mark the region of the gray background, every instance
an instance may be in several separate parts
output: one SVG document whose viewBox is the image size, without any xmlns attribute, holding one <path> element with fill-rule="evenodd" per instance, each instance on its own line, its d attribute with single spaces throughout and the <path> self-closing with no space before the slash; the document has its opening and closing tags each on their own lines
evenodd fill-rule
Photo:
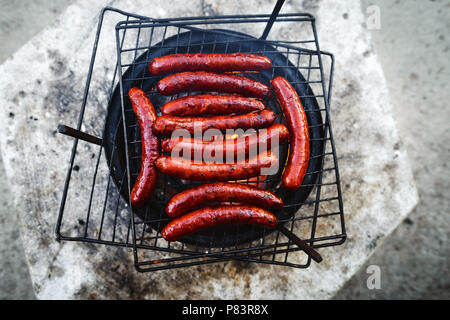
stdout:
<svg viewBox="0 0 450 320">
<path fill-rule="evenodd" d="M 449 233 L 449 170 L 446 162 L 450 155 L 448 143 L 450 136 L 448 121 L 450 117 L 450 89 L 448 83 L 450 76 L 449 60 L 450 40 L 450 1 L 401 1 L 387 0 L 363 1 L 363 8 L 375 3 L 381 10 L 381 30 L 371 30 L 374 48 L 383 67 L 388 84 L 395 117 L 401 137 L 407 148 L 420 196 L 420 203 L 405 221 L 378 249 L 360 271 L 337 295 L 337 299 L 364 299 L 368 298 L 391 299 L 417 299 L 450 298 L 449 255 L 448 237 Z M 56 18 L 73 0 L 47 0 L 23 1 L 0 0 L 0 44 L 0 63 Z M 0 299 L 33 299 L 34 295 L 20 242 L 20 238 L 15 209 L 9 204 L 8 185 L 1 185 L 0 194 Z M 366 284 L 367 275 L 366 270 L 369 265 L 379 265 L 382 273 L 380 290 L 368 290 Z M 5 181 L 3 169 L 0 169 L 0 181 Z"/>
</svg>

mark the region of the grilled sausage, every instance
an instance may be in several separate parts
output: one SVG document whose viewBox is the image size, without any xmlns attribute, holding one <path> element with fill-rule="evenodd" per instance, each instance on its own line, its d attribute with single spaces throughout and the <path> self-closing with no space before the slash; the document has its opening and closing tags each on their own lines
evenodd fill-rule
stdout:
<svg viewBox="0 0 450 320">
<path fill-rule="evenodd" d="M 283 202 L 281 198 L 269 191 L 250 185 L 233 183 L 220 183 L 214 183 L 202 185 L 194 188 L 189 189 L 178 194 L 171 198 L 165 209 L 167 215 L 173 218 L 188 212 L 197 207 L 214 202 L 232 202 L 250 204 L 264 208 L 283 208 Z"/>
<path fill-rule="evenodd" d="M 176 241 L 184 236 L 211 226 L 231 224 L 237 223 L 252 224 L 256 224 L 271 228 L 275 227 L 278 224 L 276 216 L 270 212 L 260 208 L 252 206 L 241 205 L 237 206 L 229 205 L 231 206 L 208 207 L 197 210 L 175 219 L 168 223 L 161 232 L 164 239 L 168 241 Z"/>
<path fill-rule="evenodd" d="M 239 152 L 241 152 L 247 157 L 250 150 L 257 150 L 258 146 L 265 145 L 268 151 L 271 147 L 271 141 L 278 135 L 278 143 L 281 143 L 287 139 L 289 135 L 288 129 L 282 124 L 277 123 L 268 128 L 267 131 L 234 139 L 226 139 L 215 141 L 207 141 L 190 138 L 174 138 L 164 139 L 161 144 L 162 148 L 165 152 L 171 153 L 174 149 L 182 151 L 190 152 L 192 158 L 196 154 L 206 154 L 214 157 L 216 152 L 220 150 L 224 158 L 232 155 L 235 160 Z"/>
<path fill-rule="evenodd" d="M 152 75 L 157 75 L 187 71 L 199 71 L 201 70 L 215 72 L 246 71 L 261 71 L 269 69 L 272 67 L 272 63 L 270 59 L 264 56 L 244 53 L 218 54 L 206 54 L 196 53 L 194 54 L 174 54 L 161 57 L 157 57 L 152 60 L 149 66 L 149 70 Z"/>
<path fill-rule="evenodd" d="M 196 127 L 201 128 L 202 133 L 211 128 L 215 128 L 221 130 L 242 128 L 241 129 L 255 128 L 256 129 L 270 126 L 275 120 L 276 116 L 274 112 L 267 110 L 263 110 L 263 111 L 241 115 L 229 116 L 196 117 L 161 116 L 157 118 L 153 129 L 156 134 L 161 135 L 167 135 L 178 129 L 186 129 L 193 135 Z"/>
<path fill-rule="evenodd" d="M 288 161 L 284 172 L 282 178 L 283 185 L 289 189 L 294 190 L 300 187 L 307 171 L 310 154 L 310 144 L 307 118 L 297 92 L 287 80 L 281 77 L 277 77 L 272 80 L 272 86 L 286 118 L 290 135 L 289 139 L 290 143 L 290 147 Z"/>
<path fill-rule="evenodd" d="M 183 92 L 200 91 L 225 92 L 239 94 L 244 96 L 270 99 L 272 95 L 271 88 L 262 83 L 242 76 L 235 75 L 219 74 L 209 72 L 199 71 L 197 72 L 184 72 L 170 75 L 162 79 L 158 82 L 156 87 L 160 94 L 169 96 Z"/>
<path fill-rule="evenodd" d="M 161 109 L 162 115 L 183 116 L 187 116 L 207 114 L 213 114 L 215 115 L 237 113 L 246 113 L 254 111 L 260 111 L 265 109 L 265 104 L 261 101 L 257 99 L 238 96 L 236 95 L 212 95 L 207 94 L 203 95 L 192 95 L 179 98 L 166 103 Z"/>
<path fill-rule="evenodd" d="M 159 171 L 162 173 L 177 177 L 181 179 L 197 181 L 225 181 L 242 180 L 254 177 L 259 176 L 262 168 L 268 168 L 274 165 L 278 164 L 278 158 L 269 152 L 265 152 L 247 161 L 242 161 L 230 163 L 212 163 L 192 161 L 183 158 L 164 156 L 159 157 L 156 161 L 156 165 Z"/>
<path fill-rule="evenodd" d="M 135 114 L 136 114 L 141 132 L 141 140 L 142 150 L 140 171 L 136 182 L 131 192 L 131 203 L 137 206 L 141 205 L 151 197 L 158 178 L 158 172 L 155 166 L 155 161 L 160 155 L 159 143 L 158 139 L 153 133 L 152 128 L 155 122 L 157 116 L 154 108 L 151 102 L 145 93 L 141 90 L 137 88 L 131 88 L 129 91 L 129 97 Z"/>
</svg>

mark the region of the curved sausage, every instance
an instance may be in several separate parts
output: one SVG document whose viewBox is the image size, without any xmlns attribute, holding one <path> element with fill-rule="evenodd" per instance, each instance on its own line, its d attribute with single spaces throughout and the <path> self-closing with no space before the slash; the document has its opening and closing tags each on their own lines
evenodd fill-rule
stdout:
<svg viewBox="0 0 450 320">
<path fill-rule="evenodd" d="M 284 186 L 289 189 L 294 190 L 300 187 L 307 171 L 310 155 L 310 150 L 308 124 L 304 110 L 299 97 L 296 91 L 288 81 L 282 77 L 277 77 L 272 80 L 272 86 L 286 118 L 290 135 L 289 139 L 290 143 L 290 147 L 288 161 L 284 172 L 282 176 L 282 181 Z"/>
<path fill-rule="evenodd" d="M 183 116 L 188 116 L 206 114 L 212 114 L 216 115 L 220 114 L 243 113 L 248 113 L 254 111 L 260 111 L 265 109 L 265 104 L 261 101 L 257 99 L 238 96 L 236 95 L 212 95 L 206 94 L 204 95 L 192 95 L 179 98 L 166 103 L 161 109 L 162 115 Z"/>
<path fill-rule="evenodd" d="M 189 160 L 177 157 L 161 156 L 156 161 L 156 166 L 160 172 L 186 180 L 199 181 L 226 181 L 243 180 L 261 175 L 261 169 L 271 167 L 274 165 L 278 164 L 278 158 L 269 152 L 265 152 L 247 161 L 242 161 L 230 163 L 211 163 L 199 161 L 199 162 Z"/>
<path fill-rule="evenodd" d="M 183 92 L 200 91 L 225 92 L 239 94 L 244 96 L 261 98 L 266 99 L 270 99 L 272 95 L 270 87 L 260 82 L 242 76 L 234 75 L 212 73 L 210 72 L 199 71 L 197 72 L 183 72 L 170 75 L 162 79 L 158 82 L 156 87 L 160 94 L 169 96 Z"/>
<path fill-rule="evenodd" d="M 221 150 L 223 156 L 232 155 L 235 160 L 237 158 L 238 152 L 242 152 L 247 157 L 250 150 L 257 150 L 258 146 L 265 145 L 268 151 L 271 147 L 271 141 L 278 135 L 278 143 L 281 143 L 287 139 L 289 135 L 288 129 L 282 124 L 277 123 L 268 128 L 266 132 L 259 132 L 255 134 L 232 139 L 223 138 L 223 140 L 213 141 L 207 141 L 190 138 L 172 138 L 164 139 L 161 144 L 162 148 L 165 152 L 171 153 L 176 146 L 177 150 L 190 152 L 192 157 L 196 154 L 209 155 L 214 156 L 216 151 Z"/>
<path fill-rule="evenodd" d="M 234 183 L 219 183 L 221 182 L 202 185 L 189 189 L 178 194 L 171 198 L 165 209 L 167 215 L 173 218 L 188 212 L 197 207 L 214 202 L 233 202 L 249 204 L 264 208 L 282 208 L 284 204 L 280 197 L 269 191 L 250 185 Z"/>
<path fill-rule="evenodd" d="M 278 223 L 277 219 L 273 213 L 257 207 L 242 205 L 237 206 L 229 205 L 231 206 L 207 207 L 194 211 L 173 220 L 166 225 L 161 232 L 164 239 L 168 241 L 176 241 L 184 236 L 211 226 L 231 224 L 237 223 L 252 224 L 256 224 L 270 228 L 275 227 Z"/>
<path fill-rule="evenodd" d="M 194 130 L 196 127 L 201 128 L 202 133 L 211 128 L 222 130 L 231 129 L 239 129 L 237 128 L 245 129 L 252 128 L 256 129 L 270 126 L 275 120 L 276 116 L 274 112 L 267 110 L 263 110 L 263 111 L 241 115 L 229 116 L 193 117 L 159 116 L 156 121 L 153 129 L 156 134 L 161 135 L 168 135 L 177 129 L 187 129 L 191 134 L 195 134 Z"/>
<path fill-rule="evenodd" d="M 158 139 L 154 134 L 152 130 L 154 124 L 157 116 L 154 108 L 151 102 L 145 93 L 141 90 L 137 88 L 131 88 L 128 93 L 135 114 L 136 114 L 141 132 L 141 140 L 142 150 L 140 171 L 136 182 L 131 192 L 131 203 L 137 206 L 141 205 L 151 197 L 158 178 L 158 172 L 155 166 L 155 161 L 160 155 L 159 143 Z"/>
<path fill-rule="evenodd" d="M 253 54 L 242 53 L 220 54 L 215 53 L 209 54 L 193 53 L 195 54 L 173 54 L 154 58 L 149 65 L 149 70 L 152 75 L 159 75 L 163 74 L 187 71 L 198 71 L 202 70 L 206 71 L 217 72 L 246 71 L 261 71 L 269 69 L 272 67 L 272 63 L 270 59 L 264 56 Z"/>
</svg>

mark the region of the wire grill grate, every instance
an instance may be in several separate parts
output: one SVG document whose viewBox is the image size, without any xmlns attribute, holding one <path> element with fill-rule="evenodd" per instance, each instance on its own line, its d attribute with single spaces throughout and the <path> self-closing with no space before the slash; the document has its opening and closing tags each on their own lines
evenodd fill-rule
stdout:
<svg viewBox="0 0 450 320">
<path fill-rule="evenodd" d="M 300 99 L 316 99 L 318 106 L 310 113 L 320 113 L 321 121 L 309 129 L 320 129 L 323 135 L 311 140 L 320 143 L 321 151 L 312 157 L 321 164 L 317 169 L 307 172 L 316 179 L 300 188 L 312 189 L 305 201 L 286 201 L 284 211 L 298 211 L 295 215 L 280 214 L 279 222 L 314 248 L 328 247 L 342 244 L 346 238 L 342 200 L 336 154 L 329 117 L 329 108 L 334 60 L 331 54 L 320 51 L 313 17 L 307 14 L 290 14 L 278 15 L 274 21 L 270 15 L 256 15 L 180 18 L 159 20 L 142 17 L 111 8 L 105 8 L 101 14 L 77 129 L 79 133 L 85 119 L 84 114 L 88 101 L 89 85 L 94 72 L 94 63 L 100 40 L 100 33 L 106 12 L 111 12 L 120 17 L 116 27 L 117 62 L 111 70 L 111 82 L 108 92 L 110 106 L 116 93 L 120 93 L 120 109 L 113 127 L 108 124 L 109 112 L 104 118 L 103 139 L 85 142 L 86 138 L 76 134 L 68 172 L 56 228 L 57 238 L 63 240 L 132 247 L 137 270 L 142 272 L 213 263 L 231 259 L 304 268 L 310 266 L 311 258 L 304 253 L 280 231 L 256 230 L 253 225 L 248 232 L 260 232 L 260 236 L 247 243 L 240 243 L 238 239 L 231 245 L 217 245 L 218 241 L 228 242 L 230 235 L 237 234 L 245 227 L 235 226 L 233 231 L 212 228 L 205 234 L 216 242 L 207 246 L 198 243 L 166 242 L 158 231 L 168 220 L 162 209 L 169 199 L 174 186 L 169 177 L 162 174 L 153 203 L 159 206 L 157 216 L 147 208 L 138 214 L 135 208 L 130 208 L 125 201 L 132 185 L 138 174 L 140 165 L 140 141 L 139 128 L 128 100 L 126 86 L 136 85 L 144 89 L 146 83 L 161 79 L 138 71 L 150 63 L 150 49 L 167 50 L 175 53 L 190 52 L 207 52 L 235 50 L 267 55 L 283 55 L 284 62 L 276 64 L 267 76 L 272 78 L 277 74 L 286 75 L 293 70 L 303 75 L 290 81 L 297 88 L 306 88 Z M 272 40 L 269 31 L 283 24 L 300 29 L 299 39 L 288 39 Z M 268 39 L 254 38 L 240 35 L 232 41 L 226 39 L 232 31 L 225 30 L 258 30 L 266 35 Z M 145 90 L 158 111 L 164 102 L 183 95 L 163 98 L 151 87 Z M 77 162 L 89 157 L 93 167 L 73 172 Z M 180 45 L 186 33 L 204 35 L 200 42 L 189 39 L 187 45 Z M 280 177 L 274 176 L 264 181 L 273 191 L 285 192 L 275 186 Z M 277 109 L 277 122 L 284 122 L 282 111 Z M 86 177 L 93 182 L 90 188 L 82 184 Z M 246 182 L 260 185 L 262 181 L 257 179 Z M 248 43 L 256 43 L 253 50 L 248 51 Z M 80 217 L 80 204 L 87 208 Z M 117 162 L 124 170 L 118 173 Z M 115 142 L 121 139 L 126 142 L 121 145 Z M 97 148 L 97 152 L 92 154 L 92 148 Z M 83 196 L 77 187 L 85 191 Z M 112 145 L 107 145 L 107 141 L 113 141 Z M 192 183 L 184 187 L 196 185 Z"/>
</svg>

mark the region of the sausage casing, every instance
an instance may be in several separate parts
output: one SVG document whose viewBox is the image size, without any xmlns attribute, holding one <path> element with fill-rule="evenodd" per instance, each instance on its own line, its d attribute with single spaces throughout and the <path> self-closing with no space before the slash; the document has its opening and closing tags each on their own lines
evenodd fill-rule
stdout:
<svg viewBox="0 0 450 320">
<path fill-rule="evenodd" d="M 161 232 L 164 239 L 168 241 L 176 241 L 184 236 L 211 226 L 232 224 L 236 223 L 251 224 L 256 224 L 271 228 L 275 227 L 278 223 L 275 215 L 268 211 L 254 206 L 241 205 L 235 206 L 230 204 L 229 206 L 207 207 L 194 211 L 173 220 L 166 225 Z"/>
<path fill-rule="evenodd" d="M 161 109 L 162 115 L 183 116 L 189 116 L 207 114 L 215 115 L 237 113 L 248 113 L 254 111 L 260 111 L 265 109 L 265 104 L 261 101 L 257 99 L 233 95 L 213 95 L 206 94 L 202 95 L 190 95 L 173 100 L 165 104 Z"/>
<path fill-rule="evenodd" d="M 158 172 L 155 166 L 156 159 L 160 156 L 159 141 L 152 129 L 157 116 L 154 108 L 150 100 L 144 92 L 138 88 L 133 87 L 129 91 L 129 97 L 135 114 L 136 114 L 141 132 L 141 140 L 142 150 L 140 171 L 136 182 L 131 192 L 131 203 L 137 206 L 141 205 L 151 197 L 158 178 Z"/>
<path fill-rule="evenodd" d="M 230 163 L 212 163 L 201 161 L 194 161 L 178 157 L 162 156 L 156 160 L 156 166 L 161 173 L 167 174 L 184 180 L 201 181 L 226 181 L 243 180 L 261 175 L 261 168 L 268 168 L 278 164 L 278 158 L 273 154 L 269 152 L 265 152 L 249 160 Z"/>
<path fill-rule="evenodd" d="M 266 145 L 266 150 L 271 149 L 271 144 L 277 135 L 278 137 L 278 143 L 281 143 L 287 139 L 289 135 L 288 129 L 282 124 L 278 123 L 274 124 L 265 131 L 250 135 L 236 138 L 237 139 L 227 139 L 227 137 L 223 137 L 223 140 L 209 141 L 200 140 L 192 138 L 172 138 L 164 139 L 161 143 L 162 149 L 166 152 L 171 153 L 174 149 L 182 151 L 181 156 L 185 151 L 190 153 L 192 158 L 196 154 L 208 155 L 215 156 L 216 152 L 221 152 L 224 158 L 231 154 L 234 159 L 238 158 L 238 153 L 241 151 L 246 158 L 249 154 L 250 150 L 257 150 L 258 147 Z"/>
<path fill-rule="evenodd" d="M 153 128 L 154 132 L 159 135 L 168 135 L 178 129 L 184 129 L 189 131 L 189 133 L 194 134 L 196 127 L 201 128 L 202 133 L 207 130 L 213 128 L 220 130 L 233 129 L 239 129 L 237 128 L 245 129 L 252 128 L 256 129 L 270 126 L 275 120 L 276 116 L 274 112 L 267 110 L 262 110 L 264 111 L 255 112 L 242 115 L 226 116 L 198 117 L 188 117 L 162 116 L 158 117 Z"/>
<path fill-rule="evenodd" d="M 237 94 L 250 97 L 256 97 L 266 99 L 270 99 L 272 95 L 270 87 L 260 82 L 241 76 L 236 75 L 220 74 L 202 71 L 198 71 L 196 72 L 186 72 L 178 73 L 167 76 L 159 81 L 156 86 L 160 94 L 169 96 L 184 92 L 201 91 L 234 93 Z"/>
<path fill-rule="evenodd" d="M 264 56 L 254 54 L 242 53 L 236 53 L 224 54 L 216 53 L 208 54 L 195 53 L 191 54 L 173 54 L 154 58 L 149 65 L 149 70 L 152 75 L 158 75 L 170 73 L 189 71 L 198 71 L 202 70 L 206 71 L 217 72 L 246 71 L 261 71 L 269 69 L 272 67 L 272 63 L 270 59 Z"/>
<path fill-rule="evenodd" d="M 264 208 L 279 208 L 283 207 L 283 202 L 280 197 L 269 191 L 250 185 L 234 183 L 219 182 L 199 186 L 184 191 L 171 198 L 167 205 L 165 210 L 167 215 L 173 218 L 188 212 L 197 207 L 214 202 L 231 202 L 249 204 Z"/>
<path fill-rule="evenodd" d="M 299 97 L 296 91 L 288 81 L 282 77 L 277 77 L 272 80 L 272 86 L 286 118 L 290 135 L 289 139 L 290 145 L 288 160 L 285 170 L 282 176 L 282 181 L 284 186 L 289 189 L 294 190 L 300 187 L 307 171 L 310 155 L 310 143 L 307 118 Z"/>
</svg>

